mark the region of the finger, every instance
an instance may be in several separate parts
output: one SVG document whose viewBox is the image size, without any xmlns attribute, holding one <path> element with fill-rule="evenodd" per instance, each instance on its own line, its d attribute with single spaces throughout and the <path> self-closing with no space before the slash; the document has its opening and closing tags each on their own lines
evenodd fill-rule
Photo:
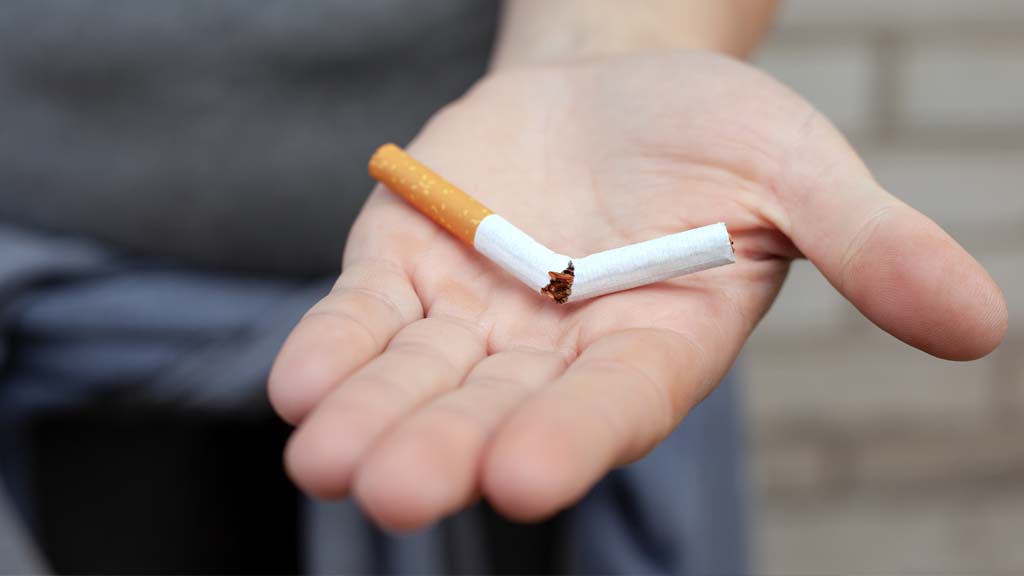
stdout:
<svg viewBox="0 0 1024 576">
<path fill-rule="evenodd" d="M 963 360 L 985 356 L 1001 342 L 1007 327 L 1007 310 L 1001 291 L 981 265 L 934 222 L 887 193 L 872 178 L 840 135 L 825 120 L 810 123 L 805 142 L 817 148 L 812 152 L 794 155 L 792 174 L 777 188 L 788 219 L 785 230 L 800 250 L 807 255 L 837 289 L 878 326 L 911 345 L 943 358 Z"/>
<path fill-rule="evenodd" d="M 364 510 L 381 525 L 396 530 L 414 529 L 430 523 L 469 504 L 476 498 L 480 463 L 487 442 L 503 419 L 538 387 L 551 381 L 565 370 L 566 359 L 557 353 L 527 350 L 514 350 L 492 355 L 476 366 L 461 387 L 433 401 L 385 437 L 360 466 L 354 482 L 354 491 Z"/>
<path fill-rule="evenodd" d="M 682 418 L 723 377 L 736 352 L 736 347 L 709 339 L 709 346 L 725 346 L 709 353 L 692 339 L 667 330 L 639 329 L 615 333 L 592 344 L 560 378 L 530 398 L 501 425 L 483 460 L 482 483 L 484 494 L 499 511 L 517 520 L 535 520 L 548 516 L 580 499 L 609 469 L 640 457 L 668 434 Z"/>
<path fill-rule="evenodd" d="M 294 424 L 300 421 L 331 389 L 380 352 L 400 329 L 423 316 L 421 304 L 408 278 L 398 265 L 379 260 L 369 260 L 347 266 L 332 291 L 312 308 L 292 331 L 275 361 L 269 378 L 268 393 L 272 404 L 281 417 Z"/>
<path fill-rule="evenodd" d="M 330 393 L 310 414 L 293 435 L 286 449 L 286 466 L 293 480 L 305 491 L 323 497 L 340 497 L 348 492 L 352 472 L 358 461 L 377 438 L 401 419 L 431 399 L 457 386 L 485 353 L 485 339 L 482 331 L 467 322 L 450 318 L 428 318 L 413 323 L 396 335 L 383 354 L 370 362 Z"/>
</svg>

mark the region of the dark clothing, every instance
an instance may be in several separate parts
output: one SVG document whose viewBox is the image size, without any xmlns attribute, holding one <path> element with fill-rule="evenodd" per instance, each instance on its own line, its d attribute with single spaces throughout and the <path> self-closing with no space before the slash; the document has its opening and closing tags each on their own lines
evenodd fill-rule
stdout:
<svg viewBox="0 0 1024 576">
<path fill-rule="evenodd" d="M 375 146 L 387 141 L 407 142 L 434 110 L 460 95 L 484 72 L 495 29 L 497 3 L 474 0 L 373 0 L 282 2 L 267 0 L 6 0 L 0 3 L 0 220 L 95 237 L 148 255 L 169 256 L 191 265 L 274 274 L 324 274 L 338 271 L 344 238 L 371 185 L 365 166 Z"/>
</svg>

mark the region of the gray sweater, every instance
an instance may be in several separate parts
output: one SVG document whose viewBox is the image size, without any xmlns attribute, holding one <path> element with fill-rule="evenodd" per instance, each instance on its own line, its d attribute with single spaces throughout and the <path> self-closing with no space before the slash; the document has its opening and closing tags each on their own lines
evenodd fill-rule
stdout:
<svg viewBox="0 0 1024 576">
<path fill-rule="evenodd" d="M 100 239 L 123 249 L 198 266 L 272 274 L 322 274 L 337 271 L 346 232 L 371 187 L 365 164 L 374 147 L 386 141 L 406 142 L 434 110 L 458 96 L 483 73 L 494 33 L 497 3 L 474 0 L 375 0 L 283 2 L 266 0 L 6 0 L 0 3 L 0 222 Z"/>
</svg>

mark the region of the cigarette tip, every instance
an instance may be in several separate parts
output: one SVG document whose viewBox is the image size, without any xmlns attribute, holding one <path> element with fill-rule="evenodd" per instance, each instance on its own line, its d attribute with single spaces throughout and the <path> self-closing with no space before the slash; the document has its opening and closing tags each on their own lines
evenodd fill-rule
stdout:
<svg viewBox="0 0 1024 576">
<path fill-rule="evenodd" d="M 736 253 L 735 248 L 735 241 L 734 237 L 727 227 L 724 222 L 719 222 L 718 225 L 720 225 L 725 232 L 727 236 L 730 245 L 730 249 L 734 257 Z"/>
<path fill-rule="evenodd" d="M 385 157 L 403 151 L 395 144 L 389 142 L 379 146 L 371 157 L 368 163 L 368 170 L 371 176 L 376 178 L 376 167 L 385 161 Z"/>
</svg>

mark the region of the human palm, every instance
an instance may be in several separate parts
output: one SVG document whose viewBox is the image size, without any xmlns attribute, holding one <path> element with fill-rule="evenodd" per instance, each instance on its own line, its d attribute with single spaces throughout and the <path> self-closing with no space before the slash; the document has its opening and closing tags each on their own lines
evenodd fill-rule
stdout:
<svg viewBox="0 0 1024 576">
<path fill-rule="evenodd" d="M 385 527 L 415 528 L 463 507 L 482 494 L 509 517 L 538 519 L 573 503 L 608 470 L 644 455 L 718 384 L 780 288 L 790 260 L 805 254 L 855 305 L 881 327 L 913 345 L 943 357 L 959 359 L 982 356 L 998 344 L 1007 323 L 1001 293 L 981 267 L 933 223 L 884 192 L 833 127 L 796 95 L 752 68 L 720 56 L 695 52 L 621 58 L 555 67 L 512 70 L 494 74 L 433 118 L 409 148 L 413 155 L 550 248 L 575 257 L 719 221 L 726 222 L 735 240 L 737 264 L 578 303 L 559 305 L 530 290 L 382 188 L 373 193 L 349 236 L 342 274 L 335 289 L 306 315 L 284 346 L 271 376 L 270 395 L 280 415 L 299 426 L 287 450 L 288 469 L 299 486 L 318 496 L 339 497 L 352 491 L 366 511 Z"/>
</svg>

